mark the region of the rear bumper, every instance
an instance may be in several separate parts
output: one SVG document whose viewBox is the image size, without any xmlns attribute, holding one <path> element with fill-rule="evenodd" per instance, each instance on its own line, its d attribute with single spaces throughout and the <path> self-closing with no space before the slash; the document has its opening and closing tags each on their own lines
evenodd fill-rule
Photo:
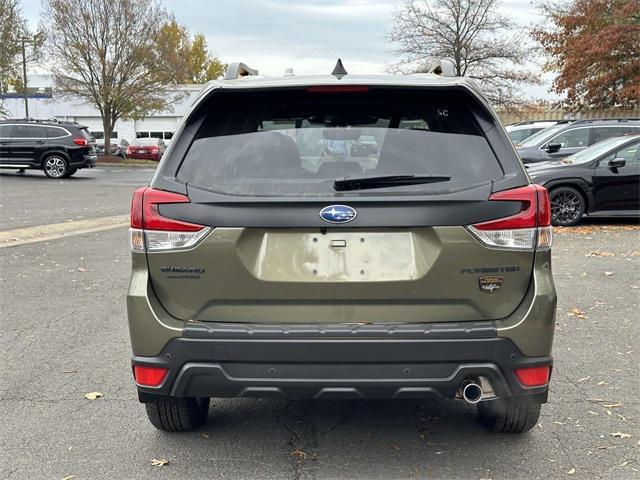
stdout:
<svg viewBox="0 0 640 480">
<path fill-rule="evenodd" d="M 76 161 L 71 161 L 69 165 L 73 168 L 91 168 L 95 167 L 97 160 L 97 155 L 82 155 L 77 158 Z"/>
<path fill-rule="evenodd" d="M 160 155 L 158 154 L 149 154 L 133 153 L 129 153 L 127 158 L 136 159 L 140 159 L 158 161 L 160 160 Z"/>
<path fill-rule="evenodd" d="M 495 327 L 490 321 L 471 324 L 455 324 L 332 326 L 244 326 L 236 324 L 195 324 L 185 326 L 182 336 L 169 341 L 161 354 L 155 357 L 133 356 L 133 364 L 166 367 L 169 372 L 162 385 L 156 388 L 138 386 L 140 402 L 151 402 L 168 397 L 272 397 L 295 398 L 455 398 L 462 381 L 486 379 L 497 397 L 529 396 L 542 403 L 546 401 L 548 386 L 525 388 L 520 385 L 513 372 L 514 368 L 552 364 L 551 357 L 525 357 L 511 340 L 498 337 Z"/>
</svg>

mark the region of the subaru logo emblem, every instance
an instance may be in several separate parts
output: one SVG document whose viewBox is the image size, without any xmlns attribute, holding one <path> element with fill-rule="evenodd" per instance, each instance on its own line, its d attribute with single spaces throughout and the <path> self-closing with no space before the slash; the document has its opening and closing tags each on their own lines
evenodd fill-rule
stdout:
<svg viewBox="0 0 640 480">
<path fill-rule="evenodd" d="M 357 213 L 356 210 L 351 207 L 344 205 L 331 205 L 323 208 L 319 213 L 320 217 L 325 221 L 331 223 L 347 223 L 353 221 L 356 217 Z"/>
</svg>

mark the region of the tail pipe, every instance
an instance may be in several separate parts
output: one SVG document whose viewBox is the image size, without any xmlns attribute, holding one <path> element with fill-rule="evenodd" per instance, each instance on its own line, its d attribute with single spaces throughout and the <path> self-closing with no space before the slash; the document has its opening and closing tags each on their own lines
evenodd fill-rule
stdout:
<svg viewBox="0 0 640 480">
<path fill-rule="evenodd" d="M 459 391 L 460 396 L 468 403 L 473 404 L 480 402 L 483 396 L 483 390 L 480 384 L 475 381 L 471 380 L 467 380 L 461 383 Z"/>
</svg>

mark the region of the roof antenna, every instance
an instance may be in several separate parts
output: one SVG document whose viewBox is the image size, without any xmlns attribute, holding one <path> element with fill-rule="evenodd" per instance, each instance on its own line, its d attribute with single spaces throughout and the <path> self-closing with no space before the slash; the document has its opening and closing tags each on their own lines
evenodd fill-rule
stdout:
<svg viewBox="0 0 640 480">
<path fill-rule="evenodd" d="M 335 76 L 338 80 L 341 80 L 344 76 L 348 74 L 344 67 L 340 58 L 339 58 L 331 74 Z"/>
</svg>

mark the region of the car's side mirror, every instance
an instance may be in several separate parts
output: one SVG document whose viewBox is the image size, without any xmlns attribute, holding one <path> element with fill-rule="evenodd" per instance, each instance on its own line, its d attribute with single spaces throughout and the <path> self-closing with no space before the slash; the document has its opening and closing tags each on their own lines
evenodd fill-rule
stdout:
<svg viewBox="0 0 640 480">
<path fill-rule="evenodd" d="M 557 152 L 561 149 L 562 145 L 558 143 L 551 143 L 547 145 L 546 150 L 549 153 L 553 153 Z"/>
<path fill-rule="evenodd" d="M 612 169 L 615 169 L 626 166 L 626 160 L 623 158 L 614 158 L 608 162 L 608 167 Z"/>
</svg>

